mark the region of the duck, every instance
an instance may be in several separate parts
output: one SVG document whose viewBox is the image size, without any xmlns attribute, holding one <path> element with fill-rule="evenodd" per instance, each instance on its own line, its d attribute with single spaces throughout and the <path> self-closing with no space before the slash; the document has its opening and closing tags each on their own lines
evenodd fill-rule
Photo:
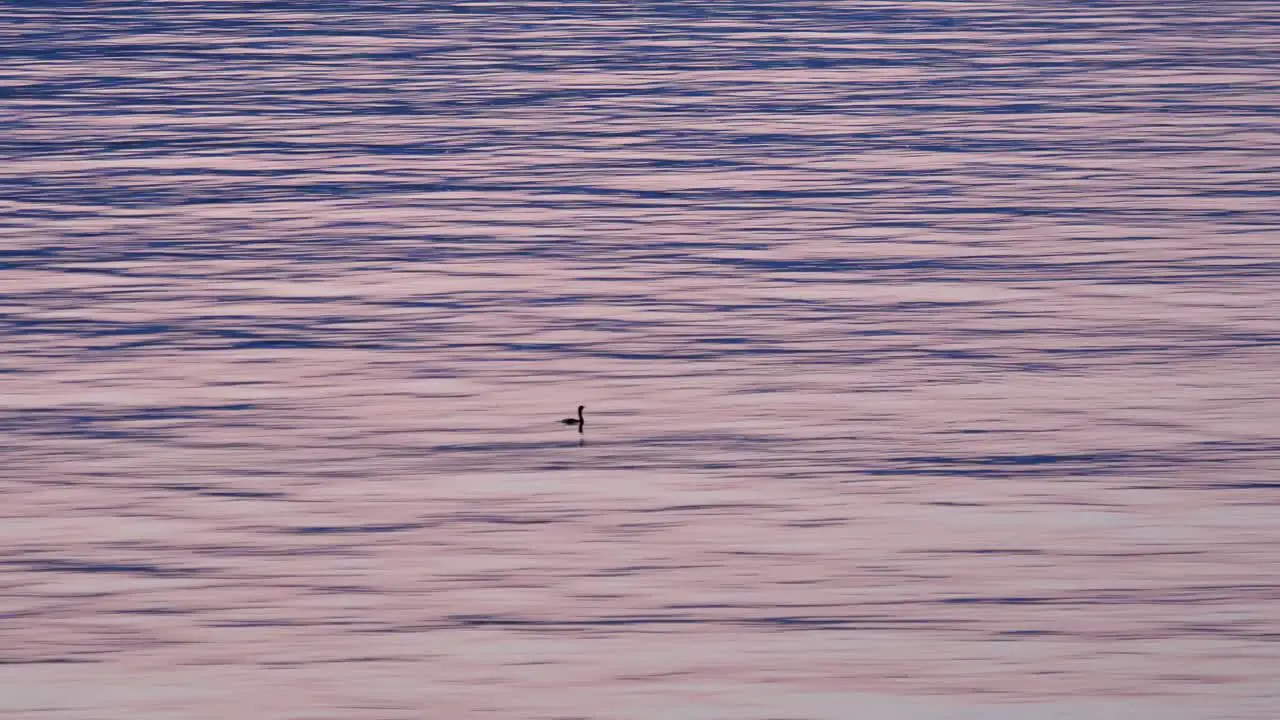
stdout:
<svg viewBox="0 0 1280 720">
<path fill-rule="evenodd" d="M 581 432 L 585 424 L 583 413 L 585 406 L 579 405 L 577 409 L 577 418 L 566 418 L 559 421 L 560 423 L 571 426 L 577 426 Z"/>
</svg>

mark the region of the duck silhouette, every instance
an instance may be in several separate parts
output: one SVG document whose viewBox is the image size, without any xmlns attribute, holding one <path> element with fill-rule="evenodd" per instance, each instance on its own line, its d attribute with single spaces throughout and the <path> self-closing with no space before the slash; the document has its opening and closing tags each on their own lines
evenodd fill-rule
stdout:
<svg viewBox="0 0 1280 720">
<path fill-rule="evenodd" d="M 581 433 L 585 425 L 585 420 L 583 416 L 583 411 L 586 407 L 580 404 L 577 409 L 577 418 L 566 418 L 559 421 L 560 423 L 571 426 L 576 426 Z"/>
</svg>

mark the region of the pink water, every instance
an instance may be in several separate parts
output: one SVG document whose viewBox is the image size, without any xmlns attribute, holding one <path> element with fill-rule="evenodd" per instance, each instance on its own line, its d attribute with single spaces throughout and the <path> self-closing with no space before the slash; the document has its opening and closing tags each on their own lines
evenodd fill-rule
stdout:
<svg viewBox="0 0 1280 720">
<path fill-rule="evenodd" d="M 0 716 L 52 718 L 997 718 L 1273 718 L 1280 693 L 1278 273 L 1274 17 L 1263 4 L 1126 4 L 1124 8 L 995 3 L 696 3 L 633 8 L 549 3 L 375 7 L 205 2 L 111 5 L 113 10 L 11 9 L 0 22 L 11 34 L 0 223 L 0 498 Z M 555 423 L 586 404 L 585 433 Z"/>
</svg>

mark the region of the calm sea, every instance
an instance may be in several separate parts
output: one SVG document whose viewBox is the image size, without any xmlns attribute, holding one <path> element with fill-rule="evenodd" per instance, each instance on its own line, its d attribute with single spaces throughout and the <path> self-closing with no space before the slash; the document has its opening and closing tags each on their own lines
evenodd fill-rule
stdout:
<svg viewBox="0 0 1280 720">
<path fill-rule="evenodd" d="M 1280 119 L 1280 12 L 1269 2 L 814 1 L 337 3 L 330 0 L 106 2 L 6 2 L 0 18 L 0 716 L 57 720 L 408 720 L 420 718 L 755 720 L 1268 720 L 1280 705 Z M 586 405 L 584 432 L 556 422 Z"/>
</svg>

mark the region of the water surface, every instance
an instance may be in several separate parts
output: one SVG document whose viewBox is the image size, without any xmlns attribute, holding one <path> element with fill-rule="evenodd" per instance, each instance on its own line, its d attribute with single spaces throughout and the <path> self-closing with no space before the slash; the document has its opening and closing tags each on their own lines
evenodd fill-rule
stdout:
<svg viewBox="0 0 1280 720">
<path fill-rule="evenodd" d="M 0 101 L 1 458 L 0 712 L 49 718 L 853 718 L 1268 718 L 1280 697 L 1278 324 L 1276 16 L 1264 3 L 1043 4 L 974 2 L 478 3 L 424 5 L 192 1 L 5 10 Z M 555 423 L 587 404 L 585 433 Z"/>
</svg>

